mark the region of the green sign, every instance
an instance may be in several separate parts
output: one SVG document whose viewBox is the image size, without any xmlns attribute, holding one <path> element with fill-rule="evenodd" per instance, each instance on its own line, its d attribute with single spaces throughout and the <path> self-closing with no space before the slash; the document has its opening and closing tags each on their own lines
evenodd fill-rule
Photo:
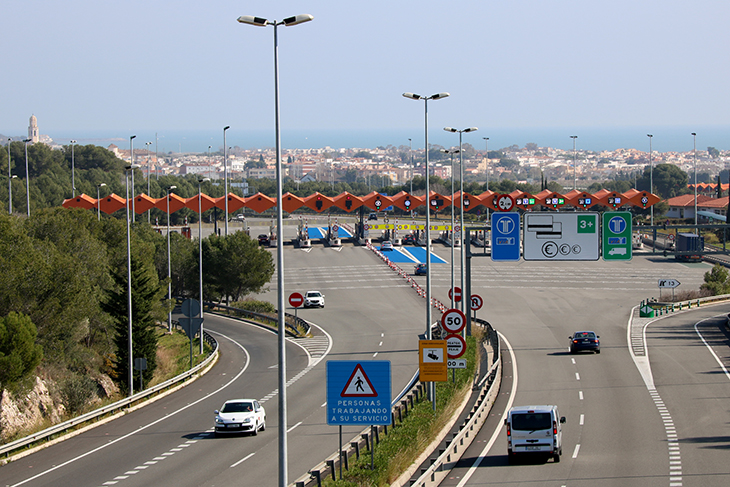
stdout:
<svg viewBox="0 0 730 487">
<path fill-rule="evenodd" d="M 577 233 L 586 233 L 595 234 L 597 231 L 595 214 L 585 215 L 579 215 L 577 221 Z"/>
<path fill-rule="evenodd" d="M 604 260 L 632 260 L 632 217 L 630 212 L 604 212 L 602 218 L 602 252 Z"/>
</svg>

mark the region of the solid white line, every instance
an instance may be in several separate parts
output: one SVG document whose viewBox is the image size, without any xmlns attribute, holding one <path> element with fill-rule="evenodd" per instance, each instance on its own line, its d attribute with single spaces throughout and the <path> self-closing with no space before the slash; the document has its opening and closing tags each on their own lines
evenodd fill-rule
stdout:
<svg viewBox="0 0 730 487">
<path fill-rule="evenodd" d="M 730 381 L 730 374 L 727 369 L 720 360 L 719 358 L 704 338 L 698 329 L 698 325 L 703 322 L 711 318 L 706 319 L 699 322 L 695 323 L 694 327 L 696 332 L 704 344 L 710 352 L 725 374 Z M 726 316 L 724 315 L 718 315 L 721 316 Z M 716 318 L 718 317 L 711 317 Z"/>
<path fill-rule="evenodd" d="M 462 479 L 457 485 L 457 487 L 463 487 L 468 481 L 485 458 L 487 454 L 495 442 L 502 429 L 501 423 L 498 423 L 498 425 L 489 441 L 486 445 L 473 464 L 465 474 Z M 498 332 L 499 335 L 504 341 L 511 356 L 513 372 L 513 384 L 510 393 L 510 397 L 502 415 L 504 418 L 512 406 L 516 391 L 518 380 L 518 375 L 516 358 L 514 352 L 510 343 L 502 333 Z"/>
<path fill-rule="evenodd" d="M 255 455 L 255 451 L 254 453 L 251 453 L 242 459 L 230 466 L 232 467 L 229 468 L 233 468 L 237 466 L 245 461 Z"/>
<path fill-rule="evenodd" d="M 228 382 L 216 390 L 187 405 L 129 433 L 107 443 L 46 470 L 13 485 L 7 487 L 16 487 L 27 483 L 88 456 L 116 443 L 135 435 L 179 413 L 217 394 L 231 385 L 246 371 L 250 364 L 250 356 L 245 348 L 239 343 L 227 336 L 220 333 L 208 330 L 210 332 L 219 335 L 227 339 L 243 350 L 246 356 L 246 363 L 240 371 Z M 157 462 L 145 462 L 145 464 L 153 464 Z"/>
<path fill-rule="evenodd" d="M 288 429 L 287 428 L 287 433 L 291 432 L 291 431 L 303 423 L 301 421 L 296 424 Z"/>
<path fill-rule="evenodd" d="M 573 459 L 577 458 L 580 447 L 580 444 L 577 444 L 573 453 L 572 457 Z"/>
</svg>

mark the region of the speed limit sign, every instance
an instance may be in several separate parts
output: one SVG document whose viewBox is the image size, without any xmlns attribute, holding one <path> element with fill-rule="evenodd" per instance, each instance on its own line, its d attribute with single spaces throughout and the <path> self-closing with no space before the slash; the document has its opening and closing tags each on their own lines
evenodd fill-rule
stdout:
<svg viewBox="0 0 730 487">
<path fill-rule="evenodd" d="M 503 194 L 498 196 L 496 202 L 496 207 L 499 211 L 508 212 L 512 210 L 515 205 L 515 201 L 513 197 L 508 194 Z"/>
<path fill-rule="evenodd" d="M 482 297 L 476 294 L 472 294 L 470 299 L 471 305 L 470 304 L 471 308 L 472 311 L 476 311 L 482 308 L 483 304 L 483 300 Z"/>
<path fill-rule="evenodd" d="M 441 321 L 442 328 L 451 334 L 458 333 L 465 327 L 466 323 L 466 319 L 464 314 L 460 310 L 456 309 L 448 309 L 443 315 Z"/>
</svg>

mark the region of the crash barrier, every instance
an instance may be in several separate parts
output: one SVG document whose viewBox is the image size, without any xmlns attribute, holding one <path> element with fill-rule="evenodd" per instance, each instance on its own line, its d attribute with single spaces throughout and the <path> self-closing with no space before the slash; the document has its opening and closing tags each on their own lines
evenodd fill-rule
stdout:
<svg viewBox="0 0 730 487">
<path fill-rule="evenodd" d="M 717 295 L 670 303 L 660 302 L 654 298 L 648 298 L 641 301 L 640 308 L 647 306 L 651 307 L 658 315 L 668 314 L 677 311 L 687 310 L 699 307 L 703 305 L 714 304 L 730 300 L 730 294 L 725 294 L 723 295 Z"/>
<path fill-rule="evenodd" d="M 487 321 L 477 319 L 477 323 L 485 327 L 485 341 L 493 350 L 491 367 L 481 380 L 477 381 L 479 371 L 475 372 L 474 382 L 472 390 L 479 395 L 477 401 L 463 423 L 458 426 L 458 432 L 453 434 L 453 439 L 448 439 L 449 430 L 442 431 L 446 436 L 435 441 L 435 451 L 427 452 L 430 456 L 437 453 L 438 459 L 430 466 L 440 465 L 443 478 L 447 473 L 446 465 L 450 470 L 469 445 L 481 425 L 488 416 L 489 409 L 496 398 L 501 380 L 501 367 L 499 339 L 496 332 Z M 326 479 L 337 480 L 336 475 L 341 463 L 344 470 L 349 470 L 350 460 L 354 456 L 356 461 L 363 454 L 379 444 L 381 435 L 386 435 L 405 419 L 414 406 L 426 398 L 427 392 L 427 383 L 418 382 L 418 371 L 409 384 L 400 395 L 391 402 L 391 424 L 369 427 L 346 443 L 344 449 L 333 454 L 290 485 L 294 487 L 320 487 Z M 406 485 L 410 476 L 400 479 L 390 485 Z M 421 477 L 430 476 L 431 468 L 422 472 Z M 444 450 L 438 447 L 445 442 Z M 438 485 L 436 484 L 418 484 L 422 485 Z M 443 456 L 445 460 L 439 463 Z M 455 415 L 462 413 L 458 410 Z"/>
<path fill-rule="evenodd" d="M 266 314 L 254 312 L 234 307 L 210 303 L 207 308 L 213 311 L 220 310 L 231 312 L 237 316 L 246 319 L 262 323 L 275 328 L 278 327 L 278 317 Z M 285 325 L 286 331 L 293 336 L 298 337 L 306 335 L 310 332 L 310 325 L 300 317 L 285 313 L 286 320 Z M 291 322 L 295 323 L 292 326 Z"/>
<path fill-rule="evenodd" d="M 52 440 L 64 434 L 81 426 L 91 426 L 101 419 L 118 413 L 159 393 L 179 385 L 197 374 L 213 363 L 219 352 L 218 343 L 212 335 L 204 331 L 204 339 L 213 349 L 210 355 L 201 363 L 187 371 L 175 377 L 157 385 L 109 405 L 102 407 L 90 412 L 4 445 L 0 446 L 0 455 L 6 459 L 22 450 L 41 443 Z M 2 460 L 0 464 L 6 463 L 11 460 Z"/>
<path fill-rule="evenodd" d="M 408 273 L 393 262 L 379 250 L 374 247 L 368 240 L 365 245 L 379 257 L 395 272 L 406 280 L 420 297 L 426 298 L 426 290 L 421 287 Z M 438 300 L 432 297 L 431 302 L 432 306 L 444 313 L 448 308 Z M 431 270 L 427 270 L 428 273 Z"/>
</svg>

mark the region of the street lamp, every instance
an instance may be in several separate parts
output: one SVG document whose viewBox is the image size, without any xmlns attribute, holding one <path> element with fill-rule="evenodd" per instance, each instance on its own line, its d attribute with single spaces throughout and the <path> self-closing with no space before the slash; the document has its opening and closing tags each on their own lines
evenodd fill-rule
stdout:
<svg viewBox="0 0 730 487">
<path fill-rule="evenodd" d="M 174 184 L 168 188 L 167 193 L 167 246 L 168 268 L 168 301 L 171 302 L 171 267 L 170 234 L 170 194 L 172 190 L 177 188 Z M 172 319 L 171 317 L 172 311 L 171 307 L 168 312 L 168 332 L 172 333 Z M 202 302 L 201 307 L 202 309 Z"/>
<path fill-rule="evenodd" d="M 8 138 L 7 150 L 8 152 L 8 181 L 9 187 L 8 191 L 9 197 L 9 214 L 12 215 L 12 183 L 11 160 L 11 156 L 10 147 L 12 139 Z"/>
<path fill-rule="evenodd" d="M 129 195 L 129 173 L 133 173 L 134 169 L 138 167 L 132 164 L 125 167 L 125 178 L 126 198 L 125 202 L 127 235 L 127 276 L 128 280 L 127 284 L 128 310 L 128 372 L 129 396 L 133 396 L 133 356 L 132 317 L 132 302 L 131 279 L 131 249 L 130 226 Z"/>
<path fill-rule="evenodd" d="M 465 310 L 465 303 L 469 297 L 463 295 L 465 291 L 464 282 L 464 273 L 465 261 L 463 235 L 464 235 L 464 196 L 463 181 L 464 177 L 463 170 L 463 159 L 462 134 L 477 131 L 478 127 L 470 127 L 460 130 L 450 127 L 445 127 L 444 130 L 448 132 L 459 133 L 459 151 L 460 173 L 460 193 L 461 197 L 460 212 L 460 227 L 461 229 L 459 234 L 460 246 L 460 286 L 462 291 L 462 298 L 460 302 L 460 308 L 463 313 Z M 453 189 L 452 191 L 452 203 L 453 201 Z M 468 308 L 465 312 L 469 313 Z"/>
<path fill-rule="evenodd" d="M 134 201 L 135 195 L 134 172 L 133 169 L 131 174 L 132 192 L 132 213 L 131 217 L 133 223 L 135 220 L 135 203 Z M 133 139 L 136 138 L 136 135 L 131 135 L 130 138 L 130 165 L 134 167 L 138 167 L 140 166 L 135 166 L 134 161 L 133 143 Z"/>
<path fill-rule="evenodd" d="M 225 214 L 225 236 L 228 236 L 228 215 L 229 211 L 228 206 L 228 182 L 227 159 L 227 150 L 226 131 L 231 127 L 226 125 L 223 129 L 224 143 L 224 184 Z"/>
<path fill-rule="evenodd" d="M 460 149 L 441 149 L 440 152 L 450 155 L 451 163 L 451 196 L 452 194 L 451 203 L 451 289 L 451 307 L 453 310 L 455 297 L 454 288 L 454 248 L 455 244 L 454 223 L 454 197 L 453 199 L 454 191 L 454 163 L 453 154 L 460 153 Z"/>
<path fill-rule="evenodd" d="M 402 96 L 411 99 L 424 101 L 425 127 L 425 164 L 426 196 L 426 218 L 425 233 L 427 250 L 426 255 L 427 274 L 426 277 L 426 330 L 425 335 L 428 340 L 432 340 L 431 326 L 432 322 L 431 281 L 432 270 L 431 263 L 430 217 L 430 198 L 429 167 L 428 125 L 428 101 L 442 99 L 451 95 L 447 92 L 437 93 L 430 96 L 422 96 L 414 93 L 406 92 Z M 432 401 L 432 408 L 435 412 L 435 383 L 431 381 L 429 389 L 429 394 Z"/>
<path fill-rule="evenodd" d="M 27 216 L 30 217 L 30 206 L 29 183 L 29 177 L 28 154 L 27 150 L 28 144 L 32 139 L 24 139 L 23 141 L 25 145 L 25 158 L 26 180 L 26 188 L 27 210 Z"/>
<path fill-rule="evenodd" d="M 485 191 L 489 191 L 489 171 L 490 169 L 489 162 L 488 145 L 489 137 L 482 137 L 485 141 L 486 161 L 486 184 Z M 486 212 L 487 220 L 485 221 L 489 222 L 489 207 L 487 207 Z M 485 247 L 486 249 L 486 245 L 485 243 Z"/>
<path fill-rule="evenodd" d="M 311 21 L 314 17 L 309 14 L 301 14 L 279 21 L 250 16 L 241 16 L 237 19 L 239 23 L 263 27 L 270 25 L 274 28 L 274 70 L 276 160 L 277 216 L 277 289 L 278 331 L 278 354 L 279 364 L 278 373 L 279 395 L 278 419 L 279 431 L 279 486 L 284 487 L 288 486 L 287 457 L 287 443 L 286 386 L 285 322 L 284 280 L 283 235 L 282 182 L 281 144 L 280 135 L 279 81 L 278 66 L 278 38 L 277 34 L 279 25 L 292 26 Z"/>
<path fill-rule="evenodd" d="M 692 134 L 694 143 L 693 146 L 694 172 L 694 213 L 695 225 L 699 224 L 698 223 L 697 206 L 697 172 L 696 149 L 696 136 L 697 134 L 693 132 Z"/>
<path fill-rule="evenodd" d="M 200 353 L 203 353 L 203 300 L 203 285 L 202 262 L 202 199 L 201 184 L 206 181 L 210 181 L 210 178 L 198 178 L 199 188 L 198 198 L 199 208 L 199 286 L 200 308 L 200 316 L 201 320 L 200 333 Z"/>
<path fill-rule="evenodd" d="M 409 138 L 409 146 L 410 168 L 410 194 L 414 193 L 413 192 L 413 183 L 414 171 L 414 167 L 413 163 L 414 163 L 412 151 L 412 140 L 413 139 Z"/>
<path fill-rule="evenodd" d="M 652 151 L 652 142 L 653 134 L 646 134 L 649 138 L 650 149 L 649 153 L 650 171 L 650 193 L 653 194 L 653 174 Z M 650 208 L 650 223 L 653 227 L 654 223 L 653 204 Z"/>
<path fill-rule="evenodd" d="M 72 197 L 75 197 L 75 164 L 74 149 L 74 145 L 75 145 L 77 141 L 75 140 L 71 140 L 70 142 L 72 150 Z"/>
<path fill-rule="evenodd" d="M 97 185 L 97 211 L 98 221 L 100 221 L 100 188 L 103 187 L 107 186 L 106 183 L 101 183 Z"/>
<path fill-rule="evenodd" d="M 573 139 L 573 145 L 574 165 L 574 187 L 573 189 L 575 190 L 577 185 L 576 172 L 576 140 L 578 136 L 572 135 L 569 137 Z"/>
</svg>

